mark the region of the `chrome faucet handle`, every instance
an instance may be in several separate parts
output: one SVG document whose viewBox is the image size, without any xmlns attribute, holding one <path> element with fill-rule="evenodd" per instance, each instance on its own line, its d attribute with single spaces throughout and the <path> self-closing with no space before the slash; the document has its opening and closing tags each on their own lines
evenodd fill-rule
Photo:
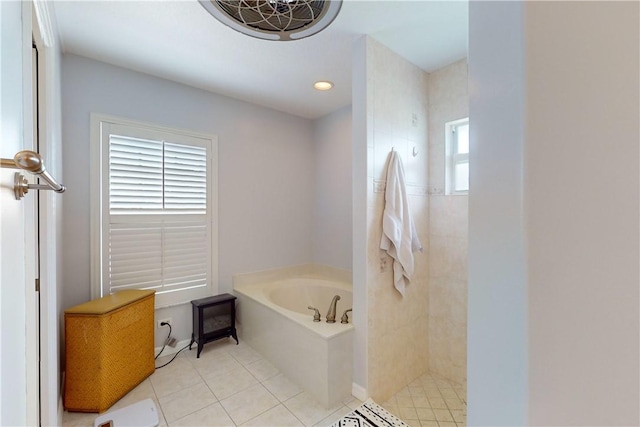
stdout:
<svg viewBox="0 0 640 427">
<path fill-rule="evenodd" d="M 349 309 L 345 311 L 344 312 L 341 318 L 341 323 L 344 324 L 349 323 L 348 312 L 352 312 L 352 308 Z"/>
<path fill-rule="evenodd" d="M 313 310 L 315 310 L 313 320 L 315 322 L 320 322 L 321 318 L 321 316 L 319 311 L 317 308 L 310 306 L 308 306 L 308 309 Z"/>
</svg>

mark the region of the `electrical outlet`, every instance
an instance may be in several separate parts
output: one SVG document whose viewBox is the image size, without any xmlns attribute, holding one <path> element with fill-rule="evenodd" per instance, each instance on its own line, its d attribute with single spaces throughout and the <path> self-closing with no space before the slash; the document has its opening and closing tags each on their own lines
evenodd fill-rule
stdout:
<svg viewBox="0 0 640 427">
<path fill-rule="evenodd" d="M 165 323 L 171 324 L 172 323 L 172 319 L 171 318 L 167 318 L 165 319 L 157 320 L 157 328 L 161 328 L 165 327 L 160 324 Z"/>
</svg>

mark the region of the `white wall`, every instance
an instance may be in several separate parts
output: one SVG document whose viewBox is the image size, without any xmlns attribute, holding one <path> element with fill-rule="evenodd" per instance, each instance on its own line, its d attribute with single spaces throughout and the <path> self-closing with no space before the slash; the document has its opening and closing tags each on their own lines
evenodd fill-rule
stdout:
<svg viewBox="0 0 640 427">
<path fill-rule="evenodd" d="M 64 208 L 64 306 L 69 307 L 90 299 L 89 257 L 89 114 L 96 112 L 174 127 L 215 134 L 219 136 L 219 292 L 230 292 L 232 274 L 311 262 L 312 254 L 314 172 L 312 124 L 309 120 L 253 105 L 172 82 L 73 55 L 65 55 L 62 62 L 63 146 L 65 182 L 68 186 Z M 191 338 L 191 306 L 187 305 L 157 311 L 156 317 L 172 317 L 174 334 L 179 340 Z M 164 331 L 155 337 L 158 346 L 164 337 Z"/>
<path fill-rule="evenodd" d="M 352 172 L 352 120 L 351 107 L 349 106 L 314 121 L 313 128 L 315 167 L 315 194 L 313 240 L 313 262 L 347 270 L 352 270 L 352 190 L 351 186 Z"/>
<path fill-rule="evenodd" d="M 639 146 L 639 5 L 635 2 L 530 2 L 524 3 L 472 2 L 470 6 L 470 46 L 471 188 L 470 195 L 468 385 L 468 425 L 640 425 L 639 402 L 640 319 L 639 314 Z"/>
</svg>

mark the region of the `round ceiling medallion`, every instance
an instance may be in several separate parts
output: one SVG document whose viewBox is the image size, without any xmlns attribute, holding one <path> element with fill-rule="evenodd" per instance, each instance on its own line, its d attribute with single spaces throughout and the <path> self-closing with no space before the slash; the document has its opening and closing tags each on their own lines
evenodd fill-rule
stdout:
<svg viewBox="0 0 640 427">
<path fill-rule="evenodd" d="M 316 34 L 331 24 L 337 15 L 342 5 L 342 0 L 199 0 L 203 7 L 218 20 L 237 31 L 253 37 L 268 40 L 281 41 L 298 40 Z"/>
</svg>

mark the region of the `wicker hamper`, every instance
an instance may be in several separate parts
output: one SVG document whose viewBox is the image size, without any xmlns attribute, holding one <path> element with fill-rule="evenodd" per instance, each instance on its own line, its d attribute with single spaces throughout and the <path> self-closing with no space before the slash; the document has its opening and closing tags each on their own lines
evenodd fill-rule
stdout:
<svg viewBox="0 0 640 427">
<path fill-rule="evenodd" d="M 65 311 L 65 356 L 66 364 L 64 406 L 68 411 L 93 412 L 103 412 L 154 372 L 154 290 L 126 290 L 76 306 Z"/>
</svg>

